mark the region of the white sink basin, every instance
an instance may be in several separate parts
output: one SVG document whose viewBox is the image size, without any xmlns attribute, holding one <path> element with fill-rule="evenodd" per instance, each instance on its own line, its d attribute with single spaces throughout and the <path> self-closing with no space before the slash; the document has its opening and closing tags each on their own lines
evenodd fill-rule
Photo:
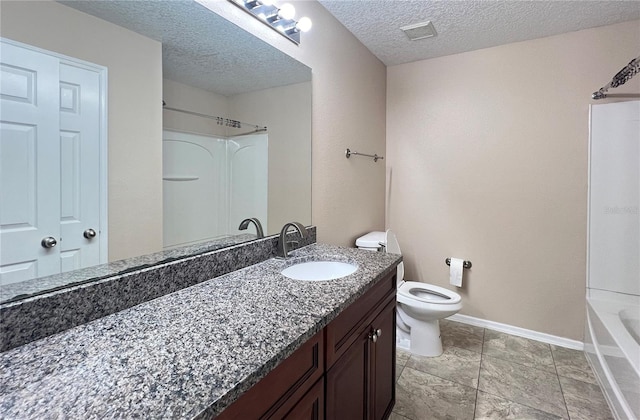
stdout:
<svg viewBox="0 0 640 420">
<path fill-rule="evenodd" d="M 338 279 L 349 275 L 353 273 L 357 270 L 358 266 L 354 264 L 332 261 L 314 261 L 296 264 L 285 269 L 281 272 L 284 276 L 295 280 L 310 281 L 322 281 Z"/>
</svg>

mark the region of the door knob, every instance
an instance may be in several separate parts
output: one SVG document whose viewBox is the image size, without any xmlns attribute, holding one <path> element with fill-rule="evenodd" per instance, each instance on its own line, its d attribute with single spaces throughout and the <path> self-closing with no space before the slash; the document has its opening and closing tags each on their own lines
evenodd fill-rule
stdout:
<svg viewBox="0 0 640 420">
<path fill-rule="evenodd" d="M 96 232 L 95 230 L 90 228 L 84 231 L 83 236 L 88 239 L 91 239 L 95 237 L 96 236 Z"/>
<path fill-rule="evenodd" d="M 57 242 L 55 238 L 51 237 L 46 237 L 42 239 L 41 243 L 42 247 L 47 248 L 52 248 L 56 246 Z"/>
</svg>

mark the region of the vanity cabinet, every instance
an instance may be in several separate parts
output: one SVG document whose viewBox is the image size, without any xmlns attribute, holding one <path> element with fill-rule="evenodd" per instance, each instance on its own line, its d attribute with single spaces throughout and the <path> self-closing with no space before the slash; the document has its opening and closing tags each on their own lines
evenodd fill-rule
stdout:
<svg viewBox="0 0 640 420">
<path fill-rule="evenodd" d="M 384 280 L 357 302 L 342 313 L 326 328 L 327 354 L 326 395 L 326 419 L 366 419 L 379 420 L 389 417 L 395 401 L 395 276 Z"/>
<path fill-rule="evenodd" d="M 395 333 L 396 275 L 394 270 L 356 301 L 340 313 L 336 318 L 220 414 L 216 419 L 302 419 L 317 420 L 321 419 L 346 420 L 365 419 L 378 420 L 388 418 L 395 402 Z"/>
<path fill-rule="evenodd" d="M 246 392 L 235 402 L 221 413 L 216 419 L 222 420 L 255 419 L 319 419 L 324 417 L 324 330 L 316 334 L 260 381 Z"/>
</svg>

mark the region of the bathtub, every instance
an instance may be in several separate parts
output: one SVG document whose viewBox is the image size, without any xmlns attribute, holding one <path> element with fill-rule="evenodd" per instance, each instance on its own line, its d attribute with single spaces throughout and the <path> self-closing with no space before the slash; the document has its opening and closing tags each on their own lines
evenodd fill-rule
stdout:
<svg viewBox="0 0 640 420">
<path fill-rule="evenodd" d="M 640 419 L 640 297 L 635 296 L 597 290 L 590 290 L 587 299 L 587 319 L 585 335 L 585 353 L 604 392 L 606 398 L 614 414 L 617 419 Z"/>
</svg>

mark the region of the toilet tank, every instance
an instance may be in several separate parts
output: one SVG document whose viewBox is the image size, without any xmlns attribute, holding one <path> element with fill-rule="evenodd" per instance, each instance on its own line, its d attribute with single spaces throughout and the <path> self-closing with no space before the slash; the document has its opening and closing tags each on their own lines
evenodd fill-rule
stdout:
<svg viewBox="0 0 640 420">
<path fill-rule="evenodd" d="M 382 249 L 381 243 L 384 244 L 386 239 L 385 232 L 381 231 L 374 231 L 366 234 L 360 237 L 356 241 L 356 248 L 363 249 L 373 251 L 381 251 Z"/>
</svg>

